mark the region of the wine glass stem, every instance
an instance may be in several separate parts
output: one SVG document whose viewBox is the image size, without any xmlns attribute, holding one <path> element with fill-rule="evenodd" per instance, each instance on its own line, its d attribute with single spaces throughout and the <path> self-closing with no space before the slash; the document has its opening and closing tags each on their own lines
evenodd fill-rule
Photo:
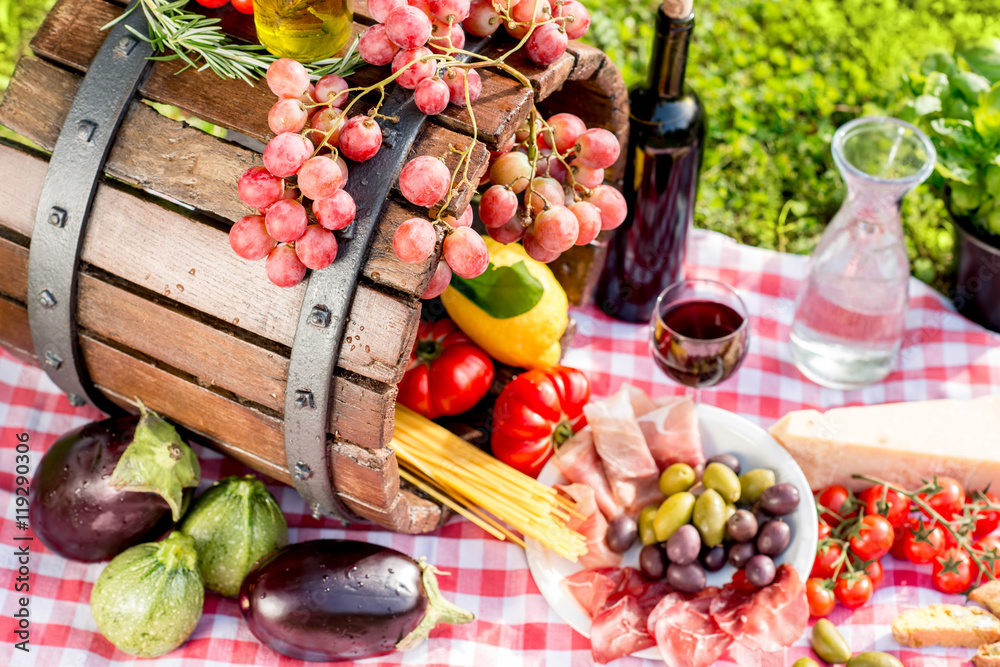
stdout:
<svg viewBox="0 0 1000 667">
<path fill-rule="evenodd" d="M 685 395 L 692 400 L 695 405 L 700 404 L 701 394 L 701 389 L 697 387 L 686 386 L 685 391 Z"/>
</svg>

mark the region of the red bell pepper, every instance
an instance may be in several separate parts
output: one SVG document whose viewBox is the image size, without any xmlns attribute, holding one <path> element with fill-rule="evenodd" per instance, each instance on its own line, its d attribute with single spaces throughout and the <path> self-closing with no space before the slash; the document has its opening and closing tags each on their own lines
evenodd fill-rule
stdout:
<svg viewBox="0 0 1000 667">
<path fill-rule="evenodd" d="M 581 371 L 563 366 L 557 366 L 547 369 L 536 369 L 521 374 L 505 387 L 495 405 L 493 415 L 494 423 L 491 436 L 491 445 L 494 456 L 516 469 L 532 477 L 537 477 L 541 470 L 556 448 L 586 425 L 583 409 L 590 397 L 589 381 Z"/>
<path fill-rule="evenodd" d="M 493 383 L 494 367 L 491 358 L 468 338 L 449 318 L 434 322 L 421 321 L 411 354 L 409 366 L 398 388 L 397 400 L 401 404 L 431 419 L 463 413 L 476 405 L 487 393 Z"/>
</svg>

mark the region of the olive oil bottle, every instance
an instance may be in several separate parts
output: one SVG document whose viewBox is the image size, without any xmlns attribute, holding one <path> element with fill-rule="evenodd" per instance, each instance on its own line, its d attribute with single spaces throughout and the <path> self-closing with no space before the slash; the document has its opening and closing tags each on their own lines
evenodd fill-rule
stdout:
<svg viewBox="0 0 1000 667">
<path fill-rule="evenodd" d="M 254 0 L 254 12 L 257 35 L 260 42 L 274 55 L 292 58 L 301 62 L 312 62 L 335 56 L 346 44 L 351 35 L 353 15 L 349 0 Z"/>
</svg>

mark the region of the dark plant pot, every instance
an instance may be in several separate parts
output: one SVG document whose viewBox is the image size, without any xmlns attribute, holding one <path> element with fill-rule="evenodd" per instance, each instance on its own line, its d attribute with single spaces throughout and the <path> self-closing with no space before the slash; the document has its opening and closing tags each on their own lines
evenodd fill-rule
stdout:
<svg viewBox="0 0 1000 667">
<path fill-rule="evenodd" d="M 952 216 L 957 232 L 957 271 L 955 288 L 952 297 L 955 306 L 963 315 L 995 331 L 1000 332 L 1000 246 L 1000 237 L 988 235 L 979 229 L 969 217 Z"/>
</svg>

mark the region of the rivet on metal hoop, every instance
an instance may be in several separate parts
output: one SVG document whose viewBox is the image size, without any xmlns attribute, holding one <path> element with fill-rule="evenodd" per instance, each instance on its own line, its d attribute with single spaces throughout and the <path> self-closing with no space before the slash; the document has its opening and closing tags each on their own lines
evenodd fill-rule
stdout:
<svg viewBox="0 0 1000 667">
<path fill-rule="evenodd" d="M 116 54 L 128 57 L 138 44 L 138 40 L 132 35 L 124 35 L 117 43 L 114 50 Z"/>
<path fill-rule="evenodd" d="M 44 360 L 45 365 L 58 370 L 63 363 L 63 359 L 56 354 L 56 353 L 49 351 L 45 353 Z"/>
<path fill-rule="evenodd" d="M 58 303 L 51 291 L 45 288 L 40 294 L 39 292 L 38 301 L 44 308 L 49 309 L 53 307 Z"/>
<path fill-rule="evenodd" d="M 315 305 L 312 309 L 308 318 L 308 321 L 310 325 L 320 328 L 326 328 L 330 327 L 332 315 L 329 309 L 324 305 Z"/>
<path fill-rule="evenodd" d="M 82 407 L 86 402 L 83 398 L 73 393 L 68 393 L 67 398 L 72 407 Z"/>
<path fill-rule="evenodd" d="M 84 142 L 91 143 L 93 140 L 98 124 L 89 120 L 83 120 L 78 124 L 77 133 L 77 137 Z"/>
<path fill-rule="evenodd" d="M 53 206 L 50 210 L 48 221 L 51 225 L 58 228 L 62 228 L 65 226 L 67 217 L 67 211 L 62 208 Z"/>
<path fill-rule="evenodd" d="M 295 399 L 296 403 L 299 407 L 306 408 L 315 409 L 315 400 L 312 392 L 308 390 L 296 390 L 296 397 Z"/>
<path fill-rule="evenodd" d="M 309 479 L 313 476 L 313 472 L 310 467 L 305 463 L 300 461 L 295 464 L 295 475 L 297 479 L 301 480 L 305 480 Z"/>
</svg>

